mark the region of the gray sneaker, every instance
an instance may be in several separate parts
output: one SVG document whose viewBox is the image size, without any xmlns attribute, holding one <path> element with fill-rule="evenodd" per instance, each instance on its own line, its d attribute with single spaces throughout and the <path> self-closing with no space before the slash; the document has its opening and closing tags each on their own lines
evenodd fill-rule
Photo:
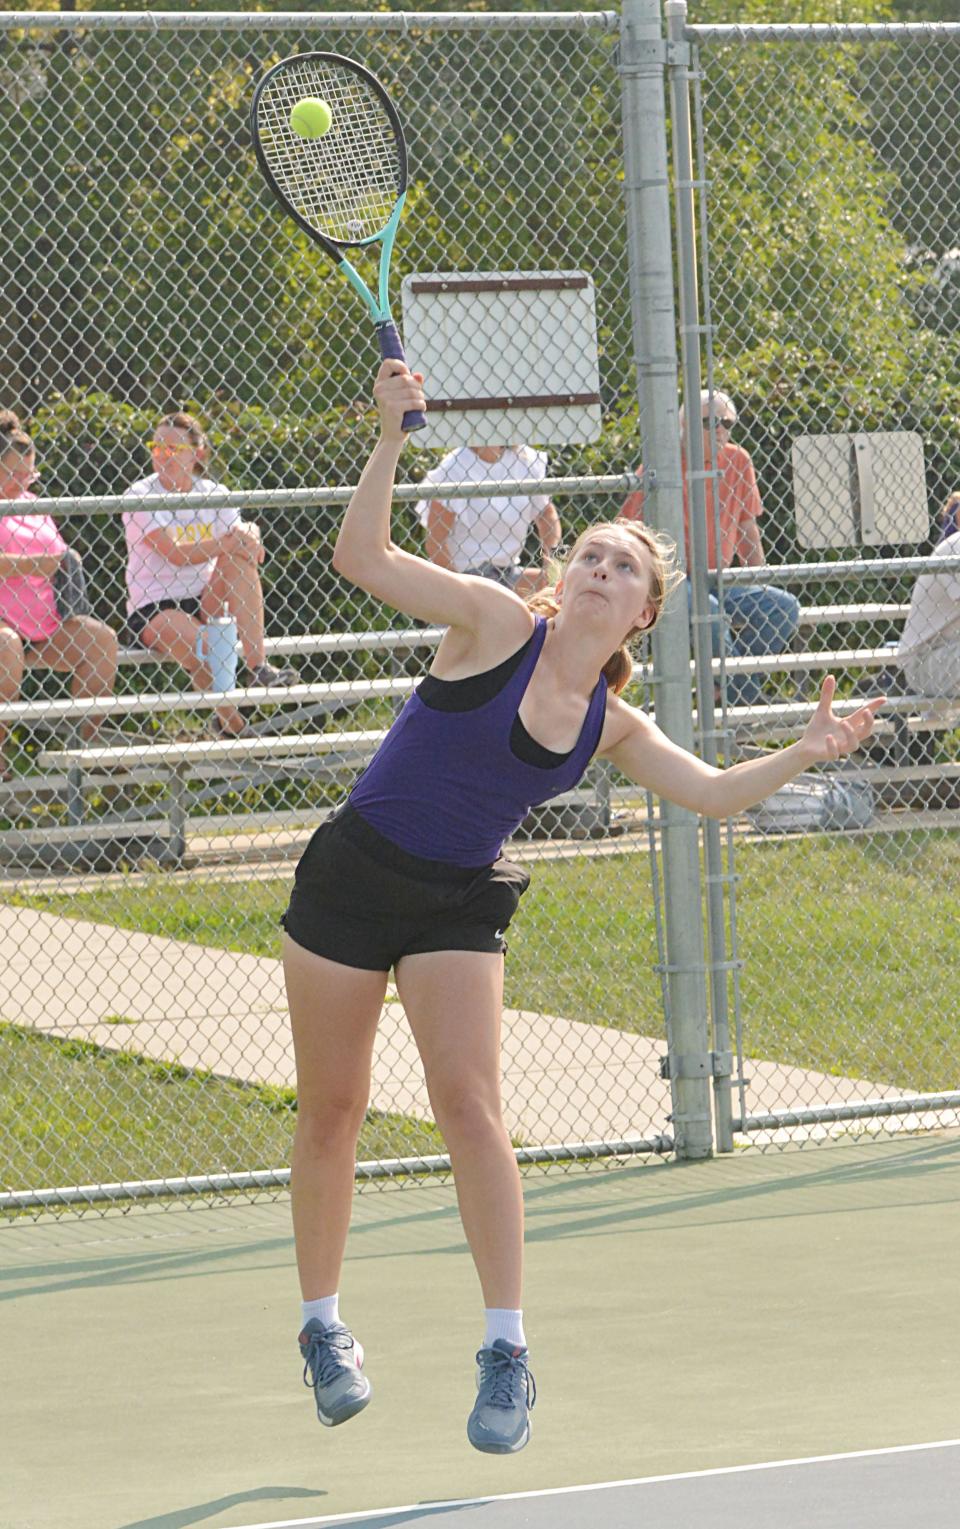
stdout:
<svg viewBox="0 0 960 1529">
<path fill-rule="evenodd" d="M 526 1348 L 512 1345 L 498 1338 L 490 1348 L 481 1348 L 476 1355 L 478 1396 L 467 1423 L 468 1441 L 479 1451 L 499 1454 L 517 1452 L 528 1443 L 531 1432 L 529 1412 L 536 1400 L 536 1386 L 527 1364 L 528 1352 Z"/>
<path fill-rule="evenodd" d="M 253 668 L 249 672 L 251 681 L 254 686 L 268 688 L 292 685 L 298 683 L 299 679 L 298 671 L 291 665 L 284 665 L 278 668 L 268 663 L 264 663 Z"/>
<path fill-rule="evenodd" d="M 371 1385 L 362 1373 L 363 1349 L 346 1327 L 339 1323 L 326 1327 L 315 1317 L 309 1321 L 299 1336 L 300 1351 L 304 1361 L 303 1384 L 313 1389 L 320 1423 L 332 1427 L 343 1423 L 366 1407 L 371 1398 Z"/>
</svg>

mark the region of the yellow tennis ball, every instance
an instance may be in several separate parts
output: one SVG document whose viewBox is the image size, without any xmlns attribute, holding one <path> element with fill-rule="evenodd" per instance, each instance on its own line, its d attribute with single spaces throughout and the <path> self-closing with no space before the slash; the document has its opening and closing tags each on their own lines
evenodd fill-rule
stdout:
<svg viewBox="0 0 960 1529">
<path fill-rule="evenodd" d="M 318 138 L 326 134 L 331 125 L 332 115 L 329 105 L 321 99 L 307 96 L 296 103 L 290 113 L 290 126 L 299 136 L 310 139 Z"/>
</svg>

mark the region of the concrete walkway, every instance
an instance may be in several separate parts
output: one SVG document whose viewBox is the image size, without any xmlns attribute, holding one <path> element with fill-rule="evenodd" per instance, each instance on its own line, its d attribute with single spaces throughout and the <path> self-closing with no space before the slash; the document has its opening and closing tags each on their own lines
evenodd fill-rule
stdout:
<svg viewBox="0 0 960 1529">
<path fill-rule="evenodd" d="M 81 1039 L 249 1082 L 293 1087 L 295 1074 L 280 960 L 257 957 L 22 908 L 0 905 L 0 1018 L 57 1036 Z M 507 1010 L 503 1020 L 504 1111 L 511 1134 L 529 1145 L 651 1137 L 669 1132 L 670 1091 L 657 1070 L 666 1045 L 662 1040 L 534 1012 Z M 814 1107 L 896 1095 L 902 1090 L 753 1060 L 747 1064 L 750 1112 Z M 396 996 L 386 1003 L 376 1045 L 371 1104 L 377 1110 L 431 1116 L 418 1053 Z M 807 1128 L 802 1135 L 849 1134 L 848 1126 Z M 888 1119 L 883 1129 L 895 1128 L 900 1122 Z"/>
</svg>

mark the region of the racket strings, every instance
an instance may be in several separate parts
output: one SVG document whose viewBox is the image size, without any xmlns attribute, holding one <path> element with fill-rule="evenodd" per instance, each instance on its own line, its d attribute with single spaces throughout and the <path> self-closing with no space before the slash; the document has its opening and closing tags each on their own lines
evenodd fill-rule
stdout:
<svg viewBox="0 0 960 1529">
<path fill-rule="evenodd" d="M 352 244 L 380 233 L 390 217 L 401 189 L 400 157 L 393 125 L 377 95 L 360 77 L 347 70 L 313 65 L 294 65 L 278 73 L 258 99 L 257 126 L 262 150 L 280 189 L 302 218 L 324 236 Z M 331 109 L 331 128 L 321 138 L 303 139 L 290 127 L 291 108 L 306 96 L 320 97 Z"/>
</svg>

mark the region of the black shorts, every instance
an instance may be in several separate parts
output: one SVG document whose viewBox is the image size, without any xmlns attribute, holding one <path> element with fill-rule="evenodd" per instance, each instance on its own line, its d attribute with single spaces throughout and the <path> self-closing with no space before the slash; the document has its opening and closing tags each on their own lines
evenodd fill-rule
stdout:
<svg viewBox="0 0 960 1529">
<path fill-rule="evenodd" d="M 182 599 L 166 599 L 140 607 L 128 614 L 126 624 L 128 632 L 135 642 L 140 642 L 144 628 L 159 611 L 180 610 L 199 621 L 203 621 L 200 598 L 189 597 Z"/>
<path fill-rule="evenodd" d="M 506 950 L 504 934 L 531 879 L 525 868 L 502 857 L 488 867 L 464 868 L 412 855 L 387 840 L 346 803 L 314 833 L 296 869 L 294 888 L 281 924 L 294 942 L 308 951 L 345 965 L 366 970 L 389 971 L 403 956 L 444 950 L 501 953 Z"/>
</svg>

